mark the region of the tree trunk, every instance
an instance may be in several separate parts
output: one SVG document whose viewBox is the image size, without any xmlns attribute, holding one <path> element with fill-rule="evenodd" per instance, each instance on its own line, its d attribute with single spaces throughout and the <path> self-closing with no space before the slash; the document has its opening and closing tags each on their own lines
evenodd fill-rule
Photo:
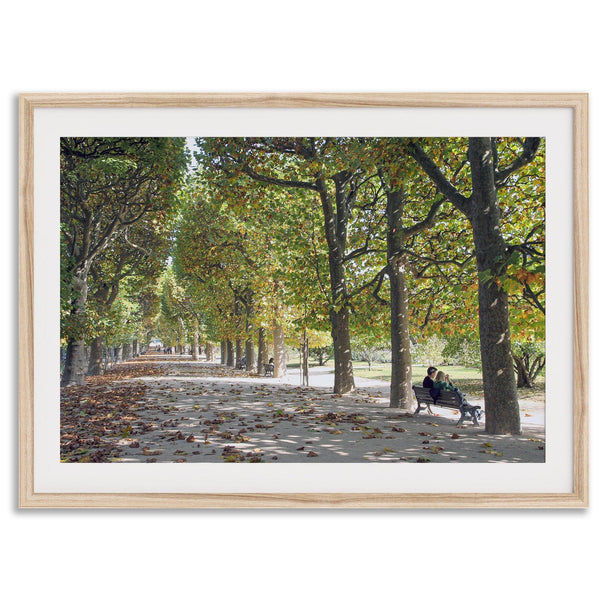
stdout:
<svg viewBox="0 0 600 600">
<path fill-rule="evenodd" d="M 258 348 L 257 367 L 257 371 L 259 375 L 264 373 L 264 365 L 268 363 L 269 358 L 268 353 L 267 341 L 265 328 L 261 326 L 258 329 Z"/>
<path fill-rule="evenodd" d="M 256 357 L 253 337 L 254 333 L 254 325 L 253 321 L 254 317 L 254 307 L 253 294 L 250 290 L 246 295 L 246 340 L 245 344 L 246 364 L 246 372 L 252 372 L 256 370 Z"/>
<path fill-rule="evenodd" d="M 227 366 L 234 367 L 235 367 L 235 356 L 234 345 L 232 341 L 227 339 L 226 344 Z"/>
<path fill-rule="evenodd" d="M 332 334 L 334 350 L 334 387 L 333 392 L 337 394 L 344 394 L 355 390 L 355 386 L 353 374 L 353 368 L 351 356 L 351 344 L 349 326 L 349 308 L 345 305 L 337 312 L 333 307 L 330 311 L 330 319 L 332 327 Z"/>
<path fill-rule="evenodd" d="M 82 385 L 84 382 L 86 366 L 85 353 L 85 344 L 83 340 L 72 340 L 68 342 L 66 354 L 65 365 L 61 382 L 61 387 L 76 385 Z"/>
<path fill-rule="evenodd" d="M 127 361 L 131 359 L 132 353 L 132 346 L 130 343 L 127 343 L 123 344 L 123 361 Z"/>
<path fill-rule="evenodd" d="M 115 348 L 115 364 L 119 364 L 123 362 L 123 346 L 121 345 L 116 347 Z"/>
<path fill-rule="evenodd" d="M 198 341 L 199 340 L 198 333 L 197 329 L 194 329 L 193 334 L 192 356 L 193 361 L 198 361 L 200 358 L 199 344 Z"/>
<path fill-rule="evenodd" d="M 139 354 L 139 347 L 138 340 L 139 339 L 135 338 L 132 343 L 132 349 L 133 357 L 137 357 Z"/>
<path fill-rule="evenodd" d="M 343 260 L 345 252 L 348 220 L 351 210 L 351 203 L 347 190 L 349 178 L 347 173 L 341 173 L 334 177 L 336 190 L 335 197 L 336 211 L 333 210 L 333 204 L 331 196 L 323 179 L 317 182 L 323 210 L 325 234 L 328 246 L 328 252 L 331 292 L 331 300 L 330 317 L 334 351 L 334 393 L 344 394 L 355 390 L 351 351 L 351 342 L 349 326 L 349 308 L 346 302 L 347 298 L 347 289 L 345 277 L 345 268 Z"/>
<path fill-rule="evenodd" d="M 515 365 L 517 380 L 517 388 L 527 387 L 528 388 L 533 388 L 533 382 L 530 376 L 529 370 L 524 359 L 519 356 L 513 355 L 514 367 Z"/>
<path fill-rule="evenodd" d="M 472 225 L 476 254 L 479 284 L 479 327 L 485 407 L 486 432 L 496 434 L 520 434 L 521 430 L 517 392 L 512 359 L 508 301 L 508 294 L 496 283 L 494 275 L 498 275 L 498 263 L 505 255 L 506 245 L 501 232 L 500 223 L 501 212 L 498 203 L 495 184 L 492 145 L 490 138 L 471 138 L 469 142 L 469 160 L 471 164 L 473 187 L 470 221 Z"/>
<path fill-rule="evenodd" d="M 353 372 L 349 323 L 349 308 L 345 301 L 346 287 L 344 267 L 339 252 L 329 252 L 329 259 L 332 293 L 332 306 L 330 310 L 330 319 L 332 332 L 334 355 L 334 386 L 333 393 L 342 394 L 354 391 L 355 387 Z"/>
<path fill-rule="evenodd" d="M 227 364 L 227 342 L 223 339 L 220 343 L 221 347 L 220 360 L 220 364 L 224 365 Z M 208 361 L 208 356 L 207 359 Z"/>
<path fill-rule="evenodd" d="M 409 315 L 408 292 L 405 273 L 404 237 L 402 225 L 404 201 L 404 191 L 400 189 L 392 191 L 387 194 L 387 205 L 386 209 L 388 225 L 387 240 L 387 272 L 390 284 L 391 328 L 391 350 L 392 354 L 390 400 L 390 407 L 395 408 L 410 409 L 412 405 L 412 364 L 410 352 Z"/>
<path fill-rule="evenodd" d="M 302 385 L 309 387 L 309 360 L 309 341 L 306 330 L 304 330 L 303 335 L 301 342 L 301 359 Z"/>
<path fill-rule="evenodd" d="M 81 385 L 84 381 L 86 365 L 85 344 L 85 340 L 81 339 L 69 339 L 68 342 L 65 363 L 60 385 L 64 387 L 72 385 Z M 72 282 L 75 294 L 76 295 L 71 312 L 71 315 L 76 318 L 84 313 L 86 305 L 88 290 L 87 278 L 89 270 L 87 266 L 73 275 Z"/>
<path fill-rule="evenodd" d="M 273 327 L 274 357 L 274 370 L 273 377 L 283 377 L 287 374 L 285 343 L 283 325 L 276 320 L 274 320 Z"/>
<path fill-rule="evenodd" d="M 241 359 L 242 359 L 244 351 L 244 345 L 241 338 L 236 338 L 235 343 L 235 349 L 236 355 L 235 366 L 236 368 L 240 368 Z"/>
<path fill-rule="evenodd" d="M 248 372 L 252 372 L 256 371 L 256 357 L 254 340 L 248 338 L 245 345 L 246 363 L 246 369 Z"/>
<path fill-rule="evenodd" d="M 209 362 L 213 362 L 214 360 L 214 347 L 212 343 L 211 342 L 207 342 L 205 346 L 205 353 L 206 361 Z"/>
<path fill-rule="evenodd" d="M 90 357 L 87 373 L 89 375 L 102 375 L 104 370 L 103 355 L 103 336 L 98 336 L 92 340 L 91 346 Z"/>
</svg>

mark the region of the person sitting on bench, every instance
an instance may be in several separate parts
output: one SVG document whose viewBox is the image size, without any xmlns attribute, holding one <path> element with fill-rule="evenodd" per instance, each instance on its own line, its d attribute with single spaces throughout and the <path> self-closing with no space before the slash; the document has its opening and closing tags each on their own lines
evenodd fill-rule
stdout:
<svg viewBox="0 0 600 600">
<path fill-rule="evenodd" d="M 450 376 L 442 371 L 438 371 L 434 381 L 433 388 L 437 389 L 451 391 L 455 391 L 459 389 L 451 383 Z"/>
<path fill-rule="evenodd" d="M 464 396 L 460 390 L 451 382 L 449 375 L 440 370 L 441 371 L 437 371 L 432 389 L 430 389 L 430 394 L 434 401 L 438 399 L 441 391 L 455 391 L 465 403 L 466 401 Z"/>
<path fill-rule="evenodd" d="M 441 391 L 452 391 L 456 393 L 464 404 L 470 408 L 476 409 L 473 414 L 477 420 L 483 413 L 480 406 L 473 406 L 467 401 L 465 396 L 458 387 L 454 385 L 450 379 L 449 375 L 439 370 L 435 379 L 434 387 L 430 390 L 430 394 L 434 400 L 434 405 L 439 396 Z"/>
<path fill-rule="evenodd" d="M 435 377 L 437 372 L 436 368 L 432 366 L 430 366 L 427 370 L 427 375 L 424 379 L 422 385 L 422 387 L 427 388 L 433 388 L 434 386 Z"/>
</svg>

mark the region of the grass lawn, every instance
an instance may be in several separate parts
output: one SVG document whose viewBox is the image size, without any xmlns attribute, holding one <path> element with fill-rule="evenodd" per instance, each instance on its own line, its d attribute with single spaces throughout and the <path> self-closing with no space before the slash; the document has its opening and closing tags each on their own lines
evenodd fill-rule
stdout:
<svg viewBox="0 0 600 600">
<path fill-rule="evenodd" d="M 442 371 L 449 374 L 453 382 L 466 394 L 470 394 L 483 397 L 482 373 L 476 369 L 450 365 L 441 367 Z M 353 365 L 355 376 L 386 381 L 391 381 L 391 364 L 373 364 L 370 370 L 366 362 L 354 361 Z M 545 392 L 545 378 L 540 375 L 532 389 L 524 388 L 518 390 L 519 400 L 534 399 L 543 399 Z M 413 384 L 420 386 L 426 374 L 426 367 L 415 366 L 413 370 Z M 328 361 L 325 366 L 333 368 L 333 361 Z M 317 365 L 310 362 L 309 369 Z"/>
<path fill-rule="evenodd" d="M 444 372 L 449 374 L 453 382 L 462 390 L 466 393 L 471 393 L 475 394 L 482 391 L 482 377 L 481 372 L 475 369 L 459 366 L 440 367 Z M 390 381 L 391 377 L 391 364 L 383 364 L 373 365 L 370 371 L 367 363 L 358 362 L 354 364 L 355 375 L 362 377 Z M 426 367 L 413 367 L 413 384 L 420 386 L 426 374 Z"/>
</svg>

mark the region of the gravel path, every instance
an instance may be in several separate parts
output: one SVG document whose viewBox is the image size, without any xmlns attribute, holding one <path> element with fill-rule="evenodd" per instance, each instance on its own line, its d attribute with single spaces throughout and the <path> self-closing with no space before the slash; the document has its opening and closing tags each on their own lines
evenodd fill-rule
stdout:
<svg viewBox="0 0 600 600">
<path fill-rule="evenodd" d="M 309 387 L 299 386 L 299 372 L 290 371 L 285 378 L 250 377 L 217 364 L 190 361 L 184 357 L 148 356 L 132 361 L 132 365 L 157 366 L 162 374 L 111 380 L 109 385 L 125 393 L 128 386 L 144 396 L 136 402 L 126 428 L 108 430 L 96 440 L 111 444 L 112 451 L 102 459 L 114 462 L 322 462 L 326 463 L 387 462 L 545 462 L 544 408 L 542 402 L 530 402 L 522 407 L 522 436 L 486 435 L 483 426 L 477 427 L 468 421 L 456 428 L 458 416 L 448 409 L 437 409 L 433 415 L 423 411 L 417 416 L 388 407 L 388 383 L 357 377 L 357 393 L 342 396 L 331 394 L 333 379 L 328 367 L 311 369 Z"/>
</svg>

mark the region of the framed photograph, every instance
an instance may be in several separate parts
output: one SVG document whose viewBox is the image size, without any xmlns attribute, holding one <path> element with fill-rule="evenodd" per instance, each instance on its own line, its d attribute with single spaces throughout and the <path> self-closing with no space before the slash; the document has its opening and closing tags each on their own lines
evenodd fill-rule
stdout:
<svg viewBox="0 0 600 600">
<path fill-rule="evenodd" d="M 19 286 L 19 505 L 23 508 L 581 508 L 588 507 L 588 96 L 581 94 L 30 94 L 20 95 Z"/>
</svg>

